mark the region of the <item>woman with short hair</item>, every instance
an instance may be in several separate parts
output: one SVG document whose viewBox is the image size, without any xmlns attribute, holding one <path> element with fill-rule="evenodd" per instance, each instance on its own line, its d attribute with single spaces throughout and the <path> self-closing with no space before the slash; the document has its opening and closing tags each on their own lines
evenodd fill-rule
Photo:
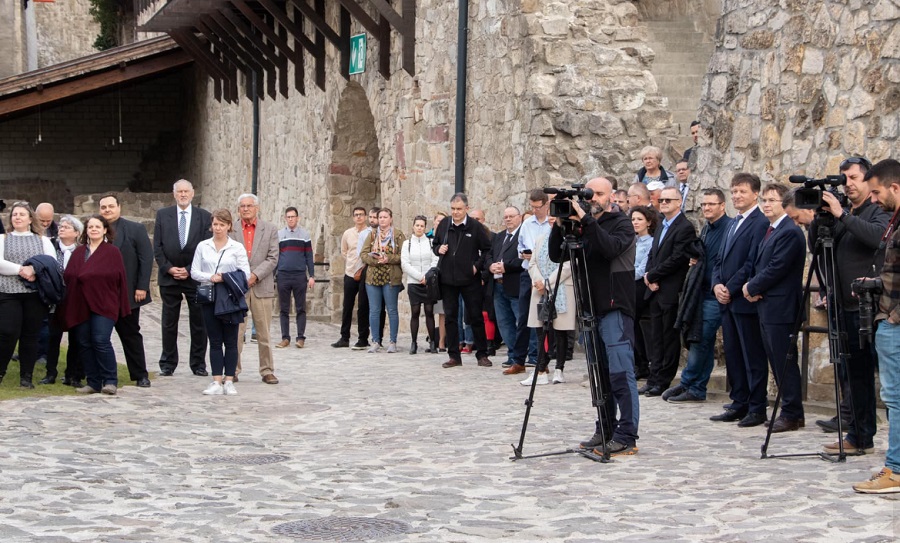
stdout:
<svg viewBox="0 0 900 543">
<path fill-rule="evenodd" d="M 641 149 L 640 157 L 643 165 L 636 174 L 635 178 L 635 182 L 647 184 L 654 181 L 658 181 L 667 186 L 675 183 L 675 175 L 661 166 L 662 152 L 658 147 L 652 146 L 648 146 Z"/>
<path fill-rule="evenodd" d="M 427 219 L 420 215 L 414 218 L 412 236 L 403 243 L 401 255 L 401 268 L 407 276 L 408 293 L 411 309 L 410 329 L 412 338 L 409 354 L 417 354 L 417 338 L 421 309 L 424 305 L 426 326 L 429 337 L 429 346 L 425 352 L 437 353 L 434 316 L 434 301 L 428 299 L 425 284 L 425 274 L 433 267 L 437 265 L 438 257 L 433 253 L 431 243 L 425 234 L 426 223 Z"/>
<path fill-rule="evenodd" d="M 58 222 L 58 233 L 55 242 L 57 260 L 63 272 L 67 266 L 82 234 L 84 229 L 83 222 L 71 215 L 63 215 Z M 49 333 L 47 351 L 46 376 L 38 384 L 54 384 L 58 374 L 58 363 L 61 340 L 64 333 L 63 328 L 58 319 L 59 312 L 57 310 L 49 320 Z M 76 344 L 70 338 L 66 356 L 66 367 L 62 384 L 78 388 L 83 387 L 84 371 Z"/>
</svg>

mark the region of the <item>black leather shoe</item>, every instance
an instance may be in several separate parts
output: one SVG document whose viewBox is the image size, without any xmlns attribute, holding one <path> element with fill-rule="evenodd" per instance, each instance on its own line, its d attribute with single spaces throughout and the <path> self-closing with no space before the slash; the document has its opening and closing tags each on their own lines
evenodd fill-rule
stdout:
<svg viewBox="0 0 900 543">
<path fill-rule="evenodd" d="M 48 385 L 55 384 L 56 380 L 56 375 L 49 375 L 39 381 L 39 384 L 44 385 Z"/>
<path fill-rule="evenodd" d="M 174 370 L 168 369 L 163 370 L 161 369 L 158 374 L 160 376 L 173 376 L 174 372 Z"/>
<path fill-rule="evenodd" d="M 765 413 L 749 413 L 739 421 L 737 426 L 742 428 L 753 427 L 763 424 L 767 419 Z"/>
<path fill-rule="evenodd" d="M 84 386 L 83 382 L 81 380 L 75 379 L 71 379 L 69 382 L 69 386 L 71 386 L 74 388 L 83 388 Z"/>
<path fill-rule="evenodd" d="M 412 342 L 410 346 L 409 353 L 410 355 L 414 355 L 417 354 L 417 342 Z"/>
<path fill-rule="evenodd" d="M 646 393 L 652 388 L 653 388 L 650 384 L 646 384 L 644 385 L 638 389 L 638 394 L 642 395 Z"/>
<path fill-rule="evenodd" d="M 682 385 L 678 384 L 668 389 L 662 394 L 662 400 L 667 401 L 672 397 L 677 396 L 681 394 L 686 391 Z"/>
<path fill-rule="evenodd" d="M 197 376 L 204 376 L 204 377 L 209 375 L 206 369 L 199 369 L 199 370 L 195 370 L 194 369 L 193 374 Z"/>
<path fill-rule="evenodd" d="M 137 380 L 136 382 L 136 386 L 139 387 L 143 388 L 147 388 L 151 387 L 151 383 L 150 381 L 147 377 L 143 377 L 143 378 Z"/>
<path fill-rule="evenodd" d="M 342 339 L 340 339 L 334 343 L 330 345 L 334 348 L 348 348 L 350 345 L 348 340 Z"/>
<path fill-rule="evenodd" d="M 662 396 L 663 392 L 664 394 L 664 389 L 661 387 L 655 386 L 646 391 L 646 396 L 651 397 Z"/>
<path fill-rule="evenodd" d="M 24 378 L 20 379 L 20 387 L 22 388 L 33 389 L 35 388 L 32 382 L 31 378 Z"/>
<path fill-rule="evenodd" d="M 739 421 L 745 417 L 748 411 L 744 410 L 726 409 L 722 414 L 710 417 L 709 420 L 719 422 L 732 422 Z"/>
<path fill-rule="evenodd" d="M 826 420 L 817 420 L 816 425 L 820 427 L 824 431 L 827 433 L 834 433 L 838 431 L 838 420 L 836 416 L 830 419 Z M 849 421 L 845 420 L 842 423 L 842 427 L 845 432 L 849 427 Z"/>
<path fill-rule="evenodd" d="M 796 431 L 805 426 L 805 421 L 802 419 L 789 419 L 779 416 L 772 426 L 772 433 L 778 433 L 792 431 Z"/>
</svg>

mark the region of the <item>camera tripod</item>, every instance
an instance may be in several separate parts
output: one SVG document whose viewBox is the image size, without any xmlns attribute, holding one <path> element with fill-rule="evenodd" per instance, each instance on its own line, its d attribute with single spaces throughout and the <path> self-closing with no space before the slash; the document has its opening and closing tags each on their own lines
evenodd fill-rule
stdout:
<svg viewBox="0 0 900 543">
<path fill-rule="evenodd" d="M 843 314 L 839 285 L 836 274 L 836 263 L 834 254 L 833 217 L 828 212 L 818 227 L 818 236 L 806 282 L 800 311 L 794 326 L 794 332 L 790 338 L 791 347 L 781 366 L 781 376 L 785 375 L 788 365 L 797 363 L 797 342 L 805 311 L 808 306 L 811 293 L 811 281 L 814 273 L 819 281 L 820 291 L 825 291 L 828 328 L 829 357 L 834 373 L 835 410 L 837 414 L 839 451 L 837 455 L 823 452 L 774 455 L 767 453 L 783 391 L 779 385 L 769 422 L 765 440 L 761 448 L 761 458 L 816 457 L 833 462 L 844 462 L 846 458 L 843 423 L 840 414 L 841 390 L 840 372 L 845 371 L 848 357 L 846 349 L 847 333 L 844 329 Z M 853 407 L 852 390 L 848 385 L 848 398 L 853 419 L 857 420 Z M 824 217 L 820 212 L 819 217 Z"/>
<path fill-rule="evenodd" d="M 592 403 L 597 412 L 598 422 L 597 427 L 602 439 L 602 454 L 596 454 L 592 449 L 572 448 L 554 452 L 523 456 L 522 452 L 530 414 L 533 405 L 539 367 L 535 367 L 528 397 L 525 401 L 526 408 L 518 446 L 511 445 L 515 455 L 509 458 L 514 461 L 524 459 L 567 454 L 577 454 L 598 462 L 607 463 L 611 461 L 608 442 L 612 434 L 612 426 L 607 405 L 610 395 L 609 363 L 605 344 L 596 326 L 589 282 L 583 241 L 576 236 L 573 231 L 574 225 L 562 219 L 564 233 L 562 265 L 567 261 L 570 263 L 574 286 L 575 299 L 570 301 L 570 310 L 576 311 L 579 334 L 585 347 Z M 547 303 L 551 308 L 555 307 L 556 297 L 559 291 L 561 271 L 557 275 L 555 285 L 548 297 Z M 552 328 L 551 311 L 548 311 L 542 324 L 548 338 Z M 538 265 L 534 262 L 530 265 Z"/>
</svg>

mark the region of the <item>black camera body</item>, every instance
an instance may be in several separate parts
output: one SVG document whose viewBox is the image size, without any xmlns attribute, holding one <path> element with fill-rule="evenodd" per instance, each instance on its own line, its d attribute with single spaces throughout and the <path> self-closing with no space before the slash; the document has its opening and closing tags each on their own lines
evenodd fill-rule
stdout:
<svg viewBox="0 0 900 543">
<path fill-rule="evenodd" d="M 859 319 L 860 323 L 859 334 L 861 346 L 870 344 L 873 338 L 874 324 L 874 319 L 876 312 L 877 304 L 877 300 L 883 292 L 883 285 L 881 277 L 877 278 L 863 278 L 854 280 L 851 284 L 851 290 L 859 298 Z"/>
<path fill-rule="evenodd" d="M 4 211 L 6 208 L 7 207 L 5 202 L 3 201 L 5 200 L 0 199 L 0 212 Z"/>
<path fill-rule="evenodd" d="M 594 194 L 593 189 L 585 188 L 584 184 L 573 184 L 571 188 L 562 188 L 546 187 L 542 189 L 545 194 L 552 194 L 556 196 L 550 201 L 549 215 L 561 219 L 566 219 L 577 214 L 574 209 L 574 204 L 570 198 L 578 198 L 578 204 L 584 212 L 589 214 L 591 209 L 591 200 Z"/>
<path fill-rule="evenodd" d="M 823 202 L 822 195 L 824 191 L 831 193 L 839 202 L 842 207 L 849 207 L 850 203 L 846 195 L 838 191 L 837 187 L 846 184 L 846 177 L 843 173 L 838 175 L 833 175 L 820 179 L 816 179 L 803 176 L 790 176 L 789 180 L 793 183 L 802 183 L 805 187 L 798 189 L 795 193 L 795 204 L 798 209 L 811 209 L 819 211 L 823 211 Z"/>
</svg>

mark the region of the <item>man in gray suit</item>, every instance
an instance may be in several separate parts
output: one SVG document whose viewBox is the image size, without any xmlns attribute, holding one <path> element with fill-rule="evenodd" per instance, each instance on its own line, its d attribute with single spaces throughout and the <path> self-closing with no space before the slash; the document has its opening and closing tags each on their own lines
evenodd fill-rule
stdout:
<svg viewBox="0 0 900 543">
<path fill-rule="evenodd" d="M 115 325 L 115 329 L 121 341 L 131 380 L 135 381 L 138 387 L 150 387 L 142 335 L 140 331 L 140 307 L 151 302 L 149 290 L 154 252 L 146 228 L 140 224 L 121 217 L 121 207 L 115 194 L 109 193 L 99 200 L 99 212 L 109 223 L 110 227 L 115 233 L 113 244 L 120 250 L 125 267 L 129 301 L 131 305 L 131 314 L 118 320 Z"/>
<path fill-rule="evenodd" d="M 274 373 L 273 349 L 270 340 L 270 328 L 275 298 L 274 275 L 278 260 L 278 226 L 258 218 L 259 204 L 258 196 L 252 194 L 242 194 L 238 199 L 240 220 L 230 236 L 246 248 L 251 271 L 248 281 L 250 288 L 246 297 L 257 335 L 259 355 L 260 374 L 264 383 L 277 384 L 278 380 Z M 238 341 L 239 356 L 236 377 L 241 371 L 241 355 L 244 342 Z M 240 325 L 239 335 L 243 337 L 246 323 Z"/>
</svg>

